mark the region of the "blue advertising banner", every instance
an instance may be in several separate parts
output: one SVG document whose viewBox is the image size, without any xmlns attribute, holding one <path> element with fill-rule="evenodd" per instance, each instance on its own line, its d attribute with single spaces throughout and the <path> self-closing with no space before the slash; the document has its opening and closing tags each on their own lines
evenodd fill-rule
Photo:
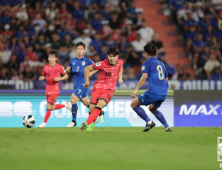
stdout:
<svg viewBox="0 0 222 170">
<path fill-rule="evenodd" d="M 222 91 L 209 91 L 211 90 L 203 91 L 191 91 L 178 90 L 174 91 L 174 125 L 177 127 L 222 127 Z"/>
<path fill-rule="evenodd" d="M 47 104 L 45 96 L 44 91 L 34 91 L 36 90 L 28 91 L 23 90 L 21 91 L 5 91 L 0 93 L 0 127 L 23 127 L 22 120 L 25 115 L 33 115 L 36 119 L 36 125 L 33 127 L 37 127 L 43 121 L 46 111 L 46 104 Z M 114 96 L 109 104 L 103 109 L 105 113 L 104 124 L 97 123 L 96 127 L 132 127 L 145 126 L 145 122 L 131 109 L 130 104 L 132 100 L 129 96 Z M 66 127 L 70 123 L 72 119 L 72 115 L 70 111 L 65 108 L 61 108 L 63 109 L 53 111 L 47 123 L 47 127 Z M 174 126 L 173 103 L 173 98 L 169 96 L 160 108 L 160 109 L 164 114 L 170 126 Z M 88 108 L 84 106 L 81 102 L 78 102 L 77 127 L 88 118 Z M 58 98 L 57 103 L 64 104 L 68 101 L 70 101 L 70 96 L 73 91 L 62 91 Z M 144 108 L 146 112 L 152 120 L 154 120 L 157 126 L 162 126 L 160 122 L 149 112 L 147 107 L 145 105 Z"/>
<path fill-rule="evenodd" d="M 179 90 L 222 90 L 222 81 L 220 80 L 216 81 L 212 80 L 191 80 L 185 81 L 173 80 L 169 80 L 169 85 L 170 89 Z M 0 88 L 9 89 L 24 90 L 28 90 L 37 89 L 35 90 L 41 89 L 45 89 L 46 83 L 45 81 L 23 82 L 25 81 L 19 80 L 0 80 Z M 134 90 L 138 83 L 138 80 L 124 80 L 125 81 L 121 84 L 120 85 L 117 81 L 116 90 Z M 60 82 L 60 89 L 67 90 L 72 90 L 74 86 L 72 82 L 64 83 L 65 82 Z M 150 83 L 146 82 L 145 82 L 141 89 L 148 89 Z M 89 85 L 89 89 L 92 89 L 95 81 L 91 80 Z"/>
</svg>

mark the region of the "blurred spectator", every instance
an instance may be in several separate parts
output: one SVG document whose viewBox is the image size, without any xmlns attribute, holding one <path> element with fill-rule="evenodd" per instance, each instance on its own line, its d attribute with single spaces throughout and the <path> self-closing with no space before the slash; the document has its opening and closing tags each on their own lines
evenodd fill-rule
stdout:
<svg viewBox="0 0 222 170">
<path fill-rule="evenodd" d="M 212 52 L 210 55 L 210 59 L 205 63 L 204 68 L 205 71 L 208 77 L 209 80 L 210 78 L 212 72 L 212 70 L 213 72 L 216 67 L 220 67 L 220 62 L 216 60 L 216 56 L 215 53 Z"/>
<path fill-rule="evenodd" d="M 112 46 L 116 47 L 117 49 L 118 47 L 116 43 L 115 43 L 111 35 L 108 35 L 106 39 L 105 44 L 106 44 L 108 48 Z"/>
<path fill-rule="evenodd" d="M 66 3 L 63 3 L 60 10 L 59 11 L 60 16 L 61 14 L 61 19 L 64 20 L 66 20 L 68 17 L 69 11 L 67 9 Z"/>
<path fill-rule="evenodd" d="M 53 20 L 58 12 L 58 9 L 56 7 L 56 2 L 51 2 L 50 7 L 51 8 L 47 8 L 46 11 L 46 16 L 47 20 Z"/>
<path fill-rule="evenodd" d="M 186 12 L 187 16 L 187 20 L 186 18 L 183 22 L 183 27 L 185 31 L 188 31 L 190 26 L 196 26 L 197 23 L 196 22 L 193 18 L 192 15 L 192 11 L 189 10 Z"/>
<path fill-rule="evenodd" d="M 198 67 L 203 67 L 207 60 L 208 61 L 210 57 L 210 51 L 209 47 L 206 46 L 204 49 L 204 50 L 200 55 L 199 64 L 196 64 L 200 66 Z"/>
<path fill-rule="evenodd" d="M 173 76 L 176 76 L 176 79 L 181 80 L 189 80 L 190 78 L 190 76 L 186 71 L 185 67 L 182 68 L 180 64 L 177 64 L 176 67 L 176 74 Z"/>
<path fill-rule="evenodd" d="M 42 29 L 46 27 L 46 25 L 47 25 L 45 20 L 43 19 L 42 18 L 40 13 L 37 13 L 35 19 L 34 19 L 32 24 L 34 24 L 32 25 L 38 24 L 41 30 Z"/>
<path fill-rule="evenodd" d="M 143 52 L 144 51 L 144 47 L 146 44 L 146 42 L 142 39 L 140 34 L 138 32 L 136 35 L 136 40 L 132 42 L 131 43 L 131 44 L 134 48 L 136 52 Z"/>
<path fill-rule="evenodd" d="M 184 20 L 187 20 L 187 12 L 189 9 L 188 2 L 186 1 L 183 2 L 183 7 L 177 11 L 177 20 L 180 25 L 182 25 Z"/>
<path fill-rule="evenodd" d="M 16 54 L 17 58 L 17 60 L 19 63 L 23 61 L 24 59 L 24 55 L 27 54 L 27 51 L 25 47 L 25 43 L 21 42 L 20 42 L 18 47 L 16 49 L 15 47 L 14 53 Z"/>
<path fill-rule="evenodd" d="M 75 29 L 76 27 L 76 22 L 74 18 L 71 17 L 73 16 L 69 13 L 68 15 L 67 13 L 67 18 L 63 21 L 67 24 L 68 24 L 70 29 Z"/>
<path fill-rule="evenodd" d="M 57 33 L 53 33 L 55 34 L 52 34 L 52 38 L 51 47 L 53 50 L 58 51 L 58 49 L 59 49 L 61 45 L 60 37 Z"/>
<path fill-rule="evenodd" d="M 119 21 L 117 13 L 113 13 L 111 16 L 111 19 L 109 20 L 109 24 L 111 28 L 115 30 L 116 29 L 120 28 L 120 19 Z"/>
<path fill-rule="evenodd" d="M 127 13 L 127 17 L 130 17 L 128 18 L 134 22 L 136 21 L 136 6 L 134 1 L 131 1 L 130 6 L 129 8 L 128 6 L 126 13 Z"/>
<path fill-rule="evenodd" d="M 142 24 L 144 20 L 143 15 L 140 11 L 139 13 L 138 11 L 135 23 L 136 25 L 136 30 L 139 30 L 142 26 Z"/>
<path fill-rule="evenodd" d="M 200 2 L 196 2 L 195 5 L 195 9 L 192 16 L 193 16 L 193 19 L 197 22 L 199 22 L 199 20 L 204 18 L 204 12 L 202 8 L 202 3 Z"/>
<path fill-rule="evenodd" d="M 159 40 L 159 34 L 158 33 L 154 33 L 153 38 L 154 39 L 150 42 L 157 47 L 157 52 L 156 56 L 158 56 L 158 60 L 160 56 L 158 55 L 161 55 L 164 51 L 163 45 L 162 41 Z"/>
<path fill-rule="evenodd" d="M 127 52 L 124 56 L 125 59 L 126 57 L 127 63 L 129 63 L 131 67 L 134 66 L 142 65 L 141 64 L 139 55 L 135 52 L 135 51 L 133 46 L 129 46 L 127 49 Z"/>
<path fill-rule="evenodd" d="M 1 50 L 1 61 L 3 64 L 7 64 L 10 59 L 10 57 L 12 53 L 11 49 L 9 47 L 9 42 L 7 41 L 6 40 L 3 44 L 3 46 Z"/>
<path fill-rule="evenodd" d="M 48 39 L 48 41 L 52 41 L 52 35 L 57 32 L 55 30 L 55 26 L 52 22 L 51 24 L 49 24 L 48 28 L 45 34 L 46 39 Z"/>
<path fill-rule="evenodd" d="M 66 23 L 59 33 L 59 37 L 60 35 L 61 39 L 64 39 L 66 35 L 69 35 L 71 38 L 72 34 L 71 29 L 69 29 L 69 25 L 67 24 Z"/>
<path fill-rule="evenodd" d="M 9 80 L 10 78 L 7 72 L 6 68 L 2 68 L 0 76 L 1 81 L 2 80 Z"/>
<path fill-rule="evenodd" d="M 18 70 L 13 70 L 11 78 L 11 80 L 19 80 Z"/>
<path fill-rule="evenodd" d="M 213 8 L 214 6 L 215 11 L 220 11 L 218 10 L 222 9 L 222 0 L 212 0 Z"/>
<path fill-rule="evenodd" d="M 127 79 L 130 80 L 136 80 L 138 78 L 136 76 L 133 68 L 129 68 L 128 70 L 128 74 Z"/>
<path fill-rule="evenodd" d="M 101 12 L 101 14 L 105 19 L 110 20 L 111 19 L 111 15 L 110 4 L 108 3 L 106 3 L 104 8 Z"/>
<path fill-rule="evenodd" d="M 30 60 L 28 55 L 25 55 L 24 57 L 24 61 L 20 63 L 20 69 L 19 69 L 21 73 L 24 71 L 26 66 L 30 66 L 31 70 L 33 66 L 36 66 L 36 62 Z"/>
<path fill-rule="evenodd" d="M 107 48 L 108 50 L 107 45 L 103 44 L 101 48 L 101 50 L 99 54 L 101 61 L 105 60 L 106 58 L 107 60 Z"/>
<path fill-rule="evenodd" d="M 140 30 L 138 31 L 141 36 L 146 43 L 148 43 L 152 41 L 152 37 L 154 34 L 154 32 L 152 28 L 147 26 L 147 24 L 145 20 L 142 22 L 142 28 L 138 29 Z"/>
<path fill-rule="evenodd" d="M 69 60 L 69 53 L 67 48 L 63 43 L 63 46 L 62 44 L 58 53 L 58 56 L 60 60 L 60 64 L 64 63 L 66 60 Z"/>
<path fill-rule="evenodd" d="M 89 48 L 93 47 L 95 50 L 99 52 L 104 42 L 101 38 L 99 33 L 96 33 L 94 37 L 95 39 L 94 38 L 90 44 L 90 47 Z"/>
<path fill-rule="evenodd" d="M 3 25 L 7 23 L 10 23 L 12 19 L 11 15 L 10 17 L 10 12 L 11 11 L 7 10 L 5 11 L 3 16 L 1 16 L 0 21 L 1 24 Z"/>
<path fill-rule="evenodd" d="M 87 46 L 85 48 L 86 54 L 89 53 L 89 46 L 92 41 L 92 39 L 91 38 L 86 36 L 86 32 L 85 31 L 87 30 L 83 30 L 82 34 L 80 35 L 82 36 L 75 39 L 73 41 L 72 40 L 73 44 L 77 44 L 78 42 L 82 42 Z"/>
<path fill-rule="evenodd" d="M 23 25 L 22 24 L 19 28 L 19 30 L 15 33 L 15 37 L 19 39 L 24 39 L 22 38 L 28 34 L 26 30 L 25 32 L 25 29 Z"/>
<path fill-rule="evenodd" d="M 222 71 L 220 67 L 216 67 L 215 70 L 215 72 L 211 74 L 211 75 L 210 79 L 213 80 L 217 81 L 218 80 L 222 81 Z"/>
<path fill-rule="evenodd" d="M 84 13 L 82 9 L 80 7 L 80 3 L 78 1 L 74 1 L 73 6 L 74 6 L 74 10 L 71 11 L 72 16 L 78 20 L 79 20 L 83 19 L 84 15 Z"/>
<path fill-rule="evenodd" d="M 168 74 L 169 79 L 173 78 L 172 77 L 176 72 L 176 70 L 174 66 L 170 63 L 167 55 L 165 55 L 165 56 L 161 58 L 161 59 L 164 64 Z"/>
<path fill-rule="evenodd" d="M 197 41 L 193 42 L 193 49 L 195 56 L 194 54 L 194 59 L 193 64 L 194 62 L 194 68 L 197 68 L 197 60 L 199 56 L 203 51 L 204 53 L 204 47 L 206 46 L 206 42 L 204 41 L 203 40 L 203 36 L 200 32 L 197 37 Z"/>
<path fill-rule="evenodd" d="M 66 36 L 65 34 L 65 39 L 64 43 L 68 49 L 68 51 L 71 51 L 72 50 L 74 45 L 71 41 L 71 37 L 70 39 L 71 36 L 67 34 Z"/>
<path fill-rule="evenodd" d="M 19 9 L 19 10 L 16 15 L 16 17 L 20 20 L 25 21 L 29 19 L 27 18 L 29 18 L 27 13 L 26 10 L 26 6 L 24 3 Z"/>
<path fill-rule="evenodd" d="M 126 36 L 123 34 L 122 33 L 120 40 L 120 45 L 119 43 L 120 51 L 120 52 L 125 53 L 127 52 L 127 48 L 131 45 L 130 44 L 127 40 Z"/>
<path fill-rule="evenodd" d="M 20 73 L 20 79 L 24 81 L 31 82 L 29 81 L 33 81 L 37 78 L 36 77 L 32 71 L 31 70 L 30 66 L 28 64 L 25 68 L 25 69 L 22 73 L 21 75 Z"/>
<path fill-rule="evenodd" d="M 4 27 L 4 31 L 1 33 L 6 39 L 10 39 L 15 33 L 12 29 L 9 23 L 5 23 Z"/>
<path fill-rule="evenodd" d="M 12 54 L 10 58 L 10 60 L 7 64 L 7 68 L 9 68 L 10 75 L 14 70 L 18 70 L 19 68 L 19 63 L 17 63 L 16 59 L 17 61 L 17 58 L 15 54 Z"/>
<path fill-rule="evenodd" d="M 94 14 L 94 18 L 91 20 L 91 24 L 94 29 L 98 30 L 98 31 L 102 29 L 102 22 L 101 24 L 102 20 L 101 16 L 98 12 Z"/>
<path fill-rule="evenodd" d="M 38 61 L 39 58 L 36 52 L 33 51 L 33 47 L 31 46 L 30 45 L 27 49 L 27 55 L 28 55 L 30 60 L 33 61 Z"/>
</svg>

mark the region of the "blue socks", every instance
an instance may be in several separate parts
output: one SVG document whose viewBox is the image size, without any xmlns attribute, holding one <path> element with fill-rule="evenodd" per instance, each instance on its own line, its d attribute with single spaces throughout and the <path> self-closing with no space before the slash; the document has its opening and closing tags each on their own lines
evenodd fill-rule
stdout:
<svg viewBox="0 0 222 170">
<path fill-rule="evenodd" d="M 141 117 L 147 124 L 150 120 L 150 119 L 145 112 L 144 109 L 139 106 L 134 107 L 133 109 L 137 114 L 140 118 Z"/>
<path fill-rule="evenodd" d="M 163 124 L 165 128 L 169 127 L 169 126 L 166 121 L 163 115 L 160 111 L 156 110 L 157 111 L 153 113 L 156 118 Z"/>
<path fill-rule="evenodd" d="M 72 105 L 72 117 L 73 115 L 72 121 L 76 121 L 77 114 L 78 108 L 77 104 L 78 103 Z"/>
</svg>

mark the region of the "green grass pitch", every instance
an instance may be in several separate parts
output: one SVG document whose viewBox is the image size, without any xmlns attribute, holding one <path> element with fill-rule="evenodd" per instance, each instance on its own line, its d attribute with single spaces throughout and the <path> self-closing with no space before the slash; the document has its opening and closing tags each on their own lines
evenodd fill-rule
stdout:
<svg viewBox="0 0 222 170">
<path fill-rule="evenodd" d="M 91 132 L 84 131 L 82 132 L 77 128 L 46 128 L 42 129 L 34 128 L 29 129 L 25 128 L 0 128 L 0 170 L 24 170 L 28 169 L 33 170 L 77 170 L 81 169 L 88 170 L 119 170 L 117 169 L 126 170 L 185 170 L 215 170 L 220 169 L 220 162 L 217 161 L 217 137 L 222 136 L 222 128 L 172 128 L 174 133 L 166 133 L 163 128 L 158 127 L 154 128 L 148 133 L 142 133 L 143 128 L 96 128 Z"/>
</svg>

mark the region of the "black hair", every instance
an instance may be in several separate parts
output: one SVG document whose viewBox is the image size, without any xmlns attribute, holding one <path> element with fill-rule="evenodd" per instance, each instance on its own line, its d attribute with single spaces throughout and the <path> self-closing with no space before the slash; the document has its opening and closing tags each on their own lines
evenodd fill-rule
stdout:
<svg viewBox="0 0 222 170">
<path fill-rule="evenodd" d="M 83 42 L 79 42 L 76 44 L 76 48 L 81 45 L 84 47 L 85 50 L 85 44 Z"/>
<path fill-rule="evenodd" d="M 53 51 L 52 51 L 48 54 L 51 55 L 55 55 L 56 58 L 57 56 L 57 52 Z"/>
<path fill-rule="evenodd" d="M 113 47 L 108 48 L 107 53 L 107 55 L 113 54 L 113 56 L 119 55 L 119 51 L 116 47 L 112 46 Z"/>
<path fill-rule="evenodd" d="M 154 56 L 156 55 L 156 50 L 157 52 L 156 47 L 156 46 L 151 43 L 149 43 L 144 46 L 144 51 L 147 53 L 149 54 L 147 55 Z"/>
</svg>

